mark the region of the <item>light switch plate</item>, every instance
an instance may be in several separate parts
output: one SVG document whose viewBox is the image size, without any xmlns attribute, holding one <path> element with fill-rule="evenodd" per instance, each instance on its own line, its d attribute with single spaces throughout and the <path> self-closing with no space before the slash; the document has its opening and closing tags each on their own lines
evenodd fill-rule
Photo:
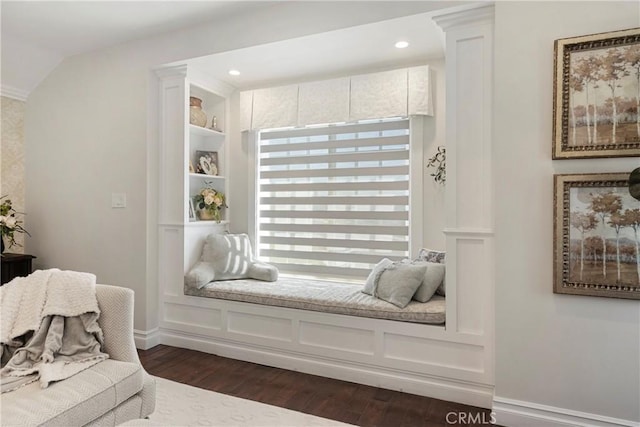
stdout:
<svg viewBox="0 0 640 427">
<path fill-rule="evenodd" d="M 126 206 L 126 193 L 112 193 L 112 208 L 125 208 Z"/>
</svg>

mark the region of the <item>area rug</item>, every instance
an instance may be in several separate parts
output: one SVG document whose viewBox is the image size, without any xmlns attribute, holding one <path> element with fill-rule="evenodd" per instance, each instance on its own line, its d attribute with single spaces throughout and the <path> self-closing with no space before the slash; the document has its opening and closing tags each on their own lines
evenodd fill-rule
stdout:
<svg viewBox="0 0 640 427">
<path fill-rule="evenodd" d="M 270 405 L 205 390 L 161 378 L 155 376 L 156 384 L 156 406 L 155 411 L 149 418 L 155 424 L 166 426 L 258 426 L 262 427 L 281 426 L 309 427 L 318 426 L 350 426 L 343 423 Z"/>
</svg>

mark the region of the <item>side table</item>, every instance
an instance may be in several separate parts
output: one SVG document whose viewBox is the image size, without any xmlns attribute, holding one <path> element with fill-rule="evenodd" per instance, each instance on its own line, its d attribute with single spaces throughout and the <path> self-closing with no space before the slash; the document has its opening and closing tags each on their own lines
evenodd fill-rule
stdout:
<svg viewBox="0 0 640 427">
<path fill-rule="evenodd" d="M 20 276 L 26 276 L 32 273 L 32 259 L 36 258 L 35 256 L 26 254 L 7 253 L 3 253 L 0 258 L 1 262 L 1 281 L 0 286 L 10 281 L 14 278 Z"/>
</svg>

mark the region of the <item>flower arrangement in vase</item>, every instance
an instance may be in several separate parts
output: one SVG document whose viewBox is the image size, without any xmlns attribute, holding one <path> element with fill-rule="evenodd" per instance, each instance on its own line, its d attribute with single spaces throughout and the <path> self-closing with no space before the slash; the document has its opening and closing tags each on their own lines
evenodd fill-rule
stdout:
<svg viewBox="0 0 640 427">
<path fill-rule="evenodd" d="M 0 199 L 5 199 L 0 205 L 0 240 L 2 240 L 2 252 L 4 252 L 4 240 L 6 236 L 10 248 L 15 245 L 20 246 L 15 239 L 15 233 L 24 233 L 30 236 L 30 234 L 22 227 L 23 221 L 17 218 L 18 212 L 13 208 L 12 201 L 4 196 L 0 197 Z"/>
<path fill-rule="evenodd" d="M 214 220 L 219 223 L 221 220 L 221 210 L 228 207 L 226 204 L 226 197 L 223 193 L 212 188 L 210 183 L 205 183 L 207 186 L 201 189 L 199 193 L 193 199 L 196 205 L 198 212 L 198 216 L 200 220 Z"/>
</svg>

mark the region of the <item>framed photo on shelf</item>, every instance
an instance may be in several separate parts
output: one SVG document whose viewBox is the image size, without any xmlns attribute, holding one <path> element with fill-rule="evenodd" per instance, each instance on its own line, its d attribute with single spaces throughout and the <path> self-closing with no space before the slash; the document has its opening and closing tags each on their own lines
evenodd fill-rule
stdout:
<svg viewBox="0 0 640 427">
<path fill-rule="evenodd" d="M 628 183 L 629 173 L 554 175 L 554 293 L 633 299 L 640 299 L 640 202 L 630 195 Z"/>
<path fill-rule="evenodd" d="M 555 40 L 554 80 L 553 159 L 640 156 L 640 115 L 638 110 L 640 103 L 640 28 Z"/>
<path fill-rule="evenodd" d="M 195 169 L 196 173 L 214 176 L 216 176 L 219 174 L 218 165 L 218 152 L 208 151 L 195 151 Z"/>
</svg>

